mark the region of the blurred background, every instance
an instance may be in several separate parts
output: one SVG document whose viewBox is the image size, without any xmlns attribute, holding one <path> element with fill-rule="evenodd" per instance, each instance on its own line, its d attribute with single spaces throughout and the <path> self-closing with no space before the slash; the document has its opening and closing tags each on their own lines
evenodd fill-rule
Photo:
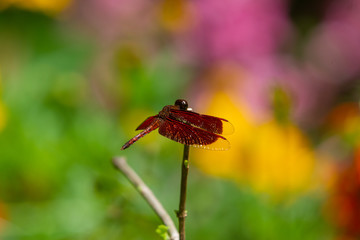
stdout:
<svg viewBox="0 0 360 240">
<path fill-rule="evenodd" d="M 251 240 L 308 239 L 360 239 L 360 121 L 359 108 L 360 86 L 360 1 L 354 0 L 222 0 L 158 0 L 0 0 L 0 239 L 62 239 L 162 239 L 155 231 L 161 222 L 127 180 L 111 166 L 111 157 L 125 155 L 129 163 L 152 189 L 176 222 L 174 210 L 178 207 L 182 145 L 164 138 L 155 131 L 121 153 L 120 147 L 136 134 L 135 129 L 146 118 L 156 113 L 179 98 L 186 98 L 194 111 L 228 119 L 235 126 L 235 133 L 227 137 L 233 148 L 225 152 L 191 149 L 188 197 L 187 235 L 189 239 L 247 239 Z"/>
</svg>

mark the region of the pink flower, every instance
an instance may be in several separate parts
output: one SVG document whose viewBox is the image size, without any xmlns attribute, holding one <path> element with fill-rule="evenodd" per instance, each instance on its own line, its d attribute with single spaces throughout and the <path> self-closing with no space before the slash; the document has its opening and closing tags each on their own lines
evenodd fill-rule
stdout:
<svg viewBox="0 0 360 240">
<path fill-rule="evenodd" d="M 77 22 L 83 23 L 83 28 L 90 30 L 92 35 L 102 42 L 111 43 L 120 39 L 125 40 L 129 35 L 133 37 L 137 35 L 147 33 L 149 30 L 154 28 L 151 19 L 153 16 L 154 4 L 148 1 L 144 0 L 79 0 L 75 5 L 73 9 L 73 14 Z"/>
<path fill-rule="evenodd" d="M 255 1 L 247 0 L 226 0 L 222 1 L 212 0 L 198 0 L 193 3 L 195 18 L 195 25 L 194 34 L 195 48 L 204 61 L 236 61 L 245 65 L 250 65 L 258 63 L 270 58 L 277 54 L 279 48 L 287 38 L 289 33 L 289 25 L 286 19 L 285 8 L 283 1 L 277 0 L 259 0 Z"/>
<path fill-rule="evenodd" d="M 335 83 L 344 83 L 344 81 L 359 76 L 360 70 L 360 1 L 346 0 L 344 1 L 335 1 L 333 5 L 330 7 L 324 23 L 315 31 L 308 47 L 308 59 L 327 76 L 328 81 Z"/>
</svg>

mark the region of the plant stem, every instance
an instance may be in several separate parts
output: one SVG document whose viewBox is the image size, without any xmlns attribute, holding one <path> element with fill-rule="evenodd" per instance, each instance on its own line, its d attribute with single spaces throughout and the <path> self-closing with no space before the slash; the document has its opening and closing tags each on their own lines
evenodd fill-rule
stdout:
<svg viewBox="0 0 360 240">
<path fill-rule="evenodd" d="M 189 156 L 189 146 L 184 144 L 184 148 L 181 175 L 181 183 L 180 198 L 179 209 L 177 213 L 177 216 L 179 220 L 179 226 L 180 240 L 185 240 L 185 219 L 187 215 L 187 212 L 185 208 L 186 206 L 186 200 L 187 182 L 187 178 L 189 170 L 189 160 L 188 162 Z"/>
<path fill-rule="evenodd" d="M 162 205 L 150 189 L 127 163 L 125 157 L 114 157 L 113 160 L 113 165 L 125 175 L 125 176 L 139 192 L 152 208 L 157 215 L 159 216 L 165 226 L 166 225 L 168 228 L 168 232 L 170 236 L 170 240 L 179 240 L 179 233 L 178 233 L 174 223 L 171 218 Z"/>
</svg>

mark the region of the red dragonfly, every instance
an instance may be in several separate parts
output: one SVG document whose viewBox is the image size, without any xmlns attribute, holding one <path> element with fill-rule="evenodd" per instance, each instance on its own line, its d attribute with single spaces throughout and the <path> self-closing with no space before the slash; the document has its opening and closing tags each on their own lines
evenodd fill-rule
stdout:
<svg viewBox="0 0 360 240">
<path fill-rule="evenodd" d="M 156 115 L 148 118 L 135 130 L 144 130 L 131 139 L 121 147 L 121 151 L 127 148 L 144 136 L 157 128 L 160 134 L 170 139 L 183 144 L 196 147 L 213 150 L 227 150 L 230 148 L 230 144 L 227 139 L 220 135 L 223 134 L 231 134 L 234 130 L 234 129 L 231 123 L 225 119 L 214 117 L 215 116 L 204 115 L 188 110 L 188 104 L 186 100 L 180 99 L 175 101 L 175 105 L 167 105 Z"/>
</svg>

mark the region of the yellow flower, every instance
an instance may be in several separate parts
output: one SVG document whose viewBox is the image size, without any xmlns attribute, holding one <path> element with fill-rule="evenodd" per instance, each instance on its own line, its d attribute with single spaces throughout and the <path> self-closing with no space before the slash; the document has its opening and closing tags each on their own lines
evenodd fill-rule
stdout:
<svg viewBox="0 0 360 240">
<path fill-rule="evenodd" d="M 160 5 L 159 14 L 159 18 L 160 22 L 165 29 L 172 31 L 180 31 L 187 28 L 191 22 L 191 18 L 189 13 L 189 9 L 187 1 L 183 0 L 163 0 Z"/>
<path fill-rule="evenodd" d="M 5 128 L 6 124 L 6 109 L 4 105 L 3 106 L 2 102 L 0 102 L 0 132 Z"/>
<path fill-rule="evenodd" d="M 309 187 L 310 182 L 314 167 L 314 156 L 305 138 L 299 129 L 292 125 L 281 126 L 273 120 L 262 125 L 254 131 L 254 137 L 251 150 L 252 164 L 252 170 L 249 178 L 253 186 L 257 189 L 263 191 L 281 193 L 289 193 L 301 191 Z"/>
<path fill-rule="evenodd" d="M 30 10 L 43 12 L 47 14 L 52 15 L 57 14 L 63 11 L 70 5 L 71 1 L 72 0 L 2 0 L 0 3 L 0 9 L 4 9 L 11 6 L 14 6 L 25 9 Z"/>
<path fill-rule="evenodd" d="M 5 127 L 6 123 L 7 116 L 6 118 L 6 109 L 0 98 L 0 133 Z M 1 89 L 2 91 L 1 86 L 1 71 L 0 74 L 0 96 L 1 98 Z"/>
<path fill-rule="evenodd" d="M 273 119 L 265 123 L 258 124 L 252 116 L 250 111 L 243 105 L 235 103 L 228 95 L 223 92 L 219 92 L 215 94 L 207 112 L 207 114 L 226 118 L 234 124 L 235 131 L 233 135 L 226 136 L 232 146 L 230 150 L 225 152 L 221 152 L 200 150 L 194 150 L 194 159 L 197 166 L 206 173 L 211 175 L 229 178 L 241 183 L 246 183 L 257 191 L 269 193 L 275 196 L 287 195 L 301 192 L 310 188 L 310 181 L 313 175 L 315 158 L 313 152 L 308 143 L 305 137 L 297 127 L 289 123 L 285 125 L 281 125 Z"/>
</svg>

